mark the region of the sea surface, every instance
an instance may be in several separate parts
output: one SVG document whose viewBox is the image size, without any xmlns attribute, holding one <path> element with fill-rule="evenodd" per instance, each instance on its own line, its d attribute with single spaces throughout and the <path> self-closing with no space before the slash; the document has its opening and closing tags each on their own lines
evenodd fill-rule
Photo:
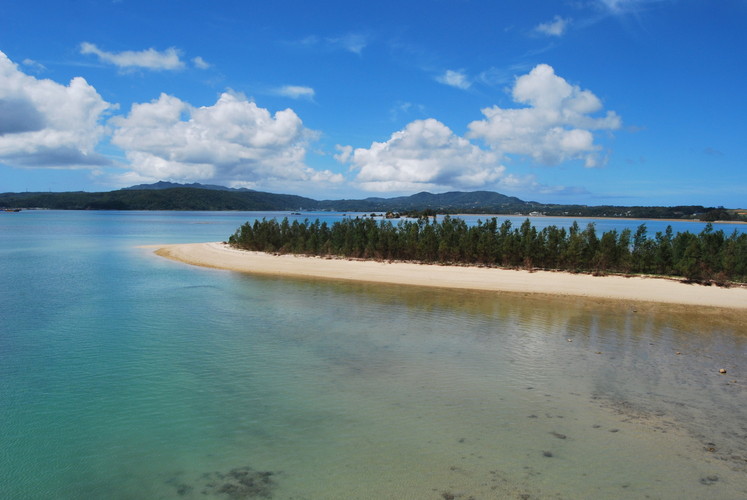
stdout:
<svg viewBox="0 0 747 500">
<path fill-rule="evenodd" d="M 747 499 L 747 326 L 735 313 L 652 305 L 276 278 L 272 279 L 186 265 L 157 257 L 147 245 L 224 240 L 244 221 L 287 214 L 226 212 L 98 212 L 27 211 L 0 215 L 0 497 L 4 499 L 462 499 Z M 642 221 L 599 221 L 598 229 L 637 227 Z M 343 214 L 305 214 L 299 218 L 338 220 Z M 676 230 L 702 231 L 698 223 L 672 223 Z M 650 234 L 667 226 L 660 221 L 649 221 Z M 727 233 L 745 226 L 725 225 Z"/>
</svg>

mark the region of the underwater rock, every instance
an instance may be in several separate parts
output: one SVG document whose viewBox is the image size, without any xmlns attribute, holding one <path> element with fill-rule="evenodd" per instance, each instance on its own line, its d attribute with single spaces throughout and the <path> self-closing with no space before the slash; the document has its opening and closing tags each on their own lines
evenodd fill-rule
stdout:
<svg viewBox="0 0 747 500">
<path fill-rule="evenodd" d="M 273 478 L 274 473 L 269 471 L 257 471 L 249 467 L 240 467 L 227 472 L 215 472 L 202 474 L 199 481 L 201 485 L 200 493 L 205 496 L 211 497 L 228 498 L 232 500 L 240 500 L 256 498 L 271 498 L 273 490 L 277 485 Z M 189 495 L 194 491 L 194 487 L 183 482 L 170 481 L 177 489 L 177 494 L 181 496 Z"/>
<path fill-rule="evenodd" d="M 183 496 L 187 495 L 191 493 L 193 489 L 193 487 L 185 484 L 179 484 L 177 487 L 177 494 L 181 496 Z"/>
<path fill-rule="evenodd" d="M 711 485 L 719 480 L 719 477 L 716 475 L 710 475 L 708 476 L 700 479 L 700 483 L 706 485 Z"/>
</svg>

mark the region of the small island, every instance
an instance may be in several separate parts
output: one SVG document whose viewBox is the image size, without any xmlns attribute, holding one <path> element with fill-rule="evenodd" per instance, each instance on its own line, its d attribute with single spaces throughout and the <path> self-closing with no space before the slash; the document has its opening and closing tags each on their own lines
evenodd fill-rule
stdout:
<svg viewBox="0 0 747 500">
<path fill-rule="evenodd" d="M 227 241 L 159 246 L 155 253 L 166 258 L 194 265 L 264 276 L 346 281 L 557 297 L 577 297 L 635 304 L 647 303 L 701 308 L 702 312 L 729 310 L 731 315 L 747 313 L 747 288 L 744 283 L 747 248 L 747 235 L 726 235 L 707 226 L 700 234 L 663 232 L 648 239 L 644 224 L 635 231 L 610 231 L 598 237 L 592 224 L 582 230 L 576 223 L 568 230 L 549 227 L 539 231 L 527 221 L 515 229 L 508 220 L 500 224 L 493 218 L 469 228 L 461 219 L 445 217 L 438 223 L 426 219 L 390 221 L 367 218 L 348 218 L 330 225 L 319 221 L 260 220 L 242 225 Z"/>
<path fill-rule="evenodd" d="M 593 222 L 582 229 L 576 222 L 568 229 L 551 226 L 538 230 L 528 219 L 518 227 L 513 227 L 510 219 L 499 223 L 495 216 L 470 227 L 463 220 L 446 215 L 439 221 L 424 215 L 415 220 L 381 221 L 363 217 L 347 218 L 329 225 L 325 222 L 265 219 L 244 223 L 227 241 L 234 248 L 261 252 L 378 260 L 469 266 L 498 267 L 512 269 L 559 271 L 594 274 L 647 275 L 682 278 L 688 282 L 729 286 L 747 282 L 747 234 L 735 232 L 727 236 L 723 230 L 714 231 L 710 223 L 699 235 L 688 232 L 673 233 L 671 226 L 649 238 L 645 224 L 641 224 L 634 233 L 630 229 L 606 231 L 599 237 Z"/>
</svg>

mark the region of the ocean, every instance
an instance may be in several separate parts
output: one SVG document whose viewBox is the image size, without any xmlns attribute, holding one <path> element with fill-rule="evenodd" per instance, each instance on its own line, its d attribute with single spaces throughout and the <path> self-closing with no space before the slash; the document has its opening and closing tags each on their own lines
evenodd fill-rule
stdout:
<svg viewBox="0 0 747 500">
<path fill-rule="evenodd" d="M 147 245 L 226 240 L 243 221 L 286 216 L 282 213 L 200 212 L 104 212 L 27 211 L 0 215 L 0 497 L 10 499 L 191 499 L 203 498 L 350 499 L 484 499 L 488 498 L 621 499 L 747 498 L 747 326 L 726 313 L 705 314 L 692 308 L 293 279 L 259 277 L 191 266 L 157 257 Z M 634 227 L 644 221 L 596 221 L 603 229 Z M 698 223 L 671 223 L 677 230 L 701 231 Z M 648 221 L 649 235 L 667 226 L 660 221 Z M 334 221 L 342 214 L 300 215 Z M 745 226 L 723 225 L 727 233 Z"/>
</svg>

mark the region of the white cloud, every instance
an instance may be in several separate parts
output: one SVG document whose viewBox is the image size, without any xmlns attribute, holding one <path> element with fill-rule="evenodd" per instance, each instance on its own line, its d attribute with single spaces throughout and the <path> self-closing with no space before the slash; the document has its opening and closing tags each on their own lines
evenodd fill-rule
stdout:
<svg viewBox="0 0 747 500">
<path fill-rule="evenodd" d="M 571 20 L 560 17 L 556 15 L 553 20 L 545 23 L 542 23 L 535 27 L 535 31 L 541 34 L 549 36 L 562 36 L 566 31 Z"/>
<path fill-rule="evenodd" d="M 466 74 L 462 71 L 447 70 L 444 74 L 438 76 L 436 80 L 441 83 L 454 87 L 465 90 L 469 88 L 471 84 Z"/>
<path fill-rule="evenodd" d="M 426 113 L 426 109 L 424 105 L 410 102 L 397 101 L 389 110 L 389 116 L 391 121 L 395 121 L 399 120 L 401 116 L 409 116 L 418 115 L 422 116 Z"/>
<path fill-rule="evenodd" d="M 513 109 L 505 109 L 495 106 L 481 110 L 486 119 L 470 123 L 468 137 L 482 139 L 498 153 L 527 155 L 542 164 L 553 165 L 569 160 L 582 160 L 587 167 L 599 166 L 603 161 L 601 147 L 594 143 L 593 130 L 616 130 L 622 125 L 618 115 L 611 111 L 600 117 L 590 116 L 602 110 L 602 103 L 593 93 L 570 84 L 564 79 L 556 75 L 552 67 L 542 64 L 537 66 L 529 73 L 516 79 L 512 94 L 514 101 L 528 107 Z"/>
<path fill-rule="evenodd" d="M 355 33 L 351 32 L 340 36 L 323 38 L 313 35 L 308 36 L 301 40 L 296 42 L 290 42 L 294 45 L 311 48 L 321 48 L 327 50 L 342 50 L 356 54 L 361 55 L 364 49 L 368 46 L 370 37 L 366 34 L 362 33 Z"/>
<path fill-rule="evenodd" d="M 431 119 L 413 121 L 402 130 L 394 133 L 387 142 L 373 142 L 369 148 L 354 149 L 349 146 L 338 146 L 339 154 L 335 156 L 339 161 L 351 163 L 351 169 L 358 172 L 355 181 L 362 189 L 373 191 L 408 191 L 428 189 L 433 190 L 455 188 L 473 189 L 498 182 L 504 174 L 504 167 L 499 164 L 499 154 L 483 150 L 455 134 L 441 122 Z"/>
<path fill-rule="evenodd" d="M 646 8 L 648 5 L 665 2 L 669 2 L 672 0 L 596 0 L 604 8 L 614 14 L 619 14 L 634 13 Z"/>
<path fill-rule="evenodd" d="M 175 48 L 169 48 L 164 51 L 158 51 L 152 48 L 140 51 L 125 51 L 117 53 L 103 51 L 93 44 L 87 42 L 83 42 L 80 47 L 80 54 L 92 54 L 97 56 L 103 62 L 110 63 L 122 69 L 142 68 L 152 70 L 178 70 L 183 69 L 185 65 L 181 58 L 181 54 L 179 50 Z M 199 61 L 205 62 L 199 57 Z"/>
<path fill-rule="evenodd" d="M 47 68 L 42 64 L 29 58 L 22 60 L 22 64 L 32 71 L 38 74 L 44 72 Z"/>
<path fill-rule="evenodd" d="M 12 166 L 63 168 L 88 167 L 107 164 L 107 160 L 96 153 L 95 148 L 105 131 L 99 121 L 106 111 L 115 107 L 108 103 L 81 77 L 73 78 L 67 86 L 45 79 L 37 79 L 22 72 L 4 53 L 0 52 L 0 161 Z"/>
<path fill-rule="evenodd" d="M 332 46 L 339 47 L 347 51 L 360 55 L 365 47 L 368 45 L 368 38 L 366 35 L 358 33 L 349 33 L 342 36 L 333 38 L 327 38 L 327 42 Z"/>
<path fill-rule="evenodd" d="M 315 133 L 303 127 L 301 119 L 290 108 L 272 114 L 239 94 L 223 93 L 214 105 L 197 108 L 175 97 L 163 94 L 151 103 L 134 104 L 128 116 L 114 118 L 110 121 L 116 127 L 112 139 L 113 144 L 123 149 L 134 173 L 141 179 L 181 181 L 210 181 L 232 186 L 261 186 L 265 188 L 286 188 L 297 183 L 327 183 L 342 182 L 342 177 L 327 171 L 317 171 L 305 165 L 304 161 L 309 141 L 315 137 Z"/>
<path fill-rule="evenodd" d="M 527 71 L 532 67 L 521 63 L 502 68 L 492 67 L 480 73 L 476 78 L 478 82 L 488 86 L 497 86 L 504 87 L 515 79 L 516 73 Z"/>
<path fill-rule="evenodd" d="M 581 160 L 586 167 L 599 166 L 603 160 L 602 148 L 595 143 L 594 131 L 618 129 L 621 124 L 620 119 L 613 111 L 597 117 L 603 107 L 601 101 L 591 92 L 570 84 L 555 74 L 553 68 L 547 65 L 538 65 L 527 74 L 516 78 L 512 91 L 513 100 L 524 108 L 504 109 L 497 106 L 481 110 L 486 119 L 470 123 L 467 138 L 460 137 L 434 118 L 413 121 L 384 142 L 373 142 L 369 148 L 354 148 L 350 146 L 337 146 L 336 160 L 349 164 L 356 175 L 354 182 L 360 188 L 371 191 L 398 191 L 493 188 L 502 190 L 547 193 L 577 192 L 578 188 L 540 184 L 532 174 L 523 176 L 507 173 L 501 162 L 505 155 L 528 156 L 536 162 L 551 165 L 570 160 Z M 487 151 L 470 142 L 468 138 L 481 139 L 491 148 Z"/>
<path fill-rule="evenodd" d="M 640 4 L 645 2 L 645 0 L 599 0 L 603 5 L 613 12 L 622 12 L 635 7 Z"/>
<path fill-rule="evenodd" d="M 315 92 L 313 88 L 304 86 L 286 85 L 273 90 L 275 94 L 296 99 L 313 99 Z"/>
<path fill-rule="evenodd" d="M 353 147 L 348 145 L 344 146 L 340 145 L 336 145 L 336 149 L 340 152 L 333 157 L 341 163 L 348 163 L 352 157 L 353 151 Z"/>
<path fill-rule="evenodd" d="M 193 64 L 196 68 L 201 69 L 207 69 L 211 67 L 212 66 L 201 57 L 197 56 L 192 59 Z"/>
</svg>

